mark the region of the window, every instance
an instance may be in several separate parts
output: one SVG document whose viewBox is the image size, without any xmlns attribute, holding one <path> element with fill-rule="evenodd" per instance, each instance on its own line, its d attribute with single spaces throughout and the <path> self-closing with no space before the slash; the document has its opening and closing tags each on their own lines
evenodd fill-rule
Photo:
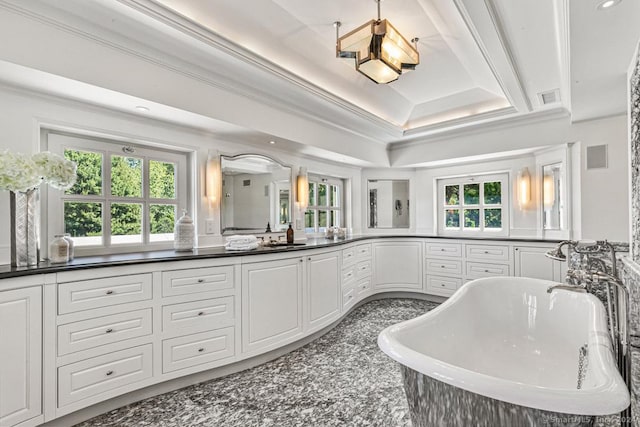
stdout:
<svg viewBox="0 0 640 427">
<path fill-rule="evenodd" d="M 481 233 L 490 233 L 498 235 L 507 235 L 509 227 L 508 217 L 509 211 L 508 206 L 508 174 L 473 176 L 438 180 L 438 229 L 440 234 L 449 234 L 462 233 L 466 234 Z"/>
<path fill-rule="evenodd" d="M 149 248 L 158 249 L 172 246 L 174 225 L 178 215 L 187 205 L 186 167 L 188 154 L 123 144 L 115 141 L 111 142 L 100 141 L 50 133 L 48 137 L 49 150 L 76 162 L 78 166 L 78 180 L 72 188 L 64 192 L 49 190 L 49 207 L 48 230 L 49 240 L 56 234 L 62 232 L 71 234 L 79 253 L 90 254 Z"/>
<path fill-rule="evenodd" d="M 305 233 L 323 232 L 329 227 L 343 227 L 343 181 L 339 179 L 312 175 L 309 175 L 309 204 L 305 214 Z"/>
</svg>

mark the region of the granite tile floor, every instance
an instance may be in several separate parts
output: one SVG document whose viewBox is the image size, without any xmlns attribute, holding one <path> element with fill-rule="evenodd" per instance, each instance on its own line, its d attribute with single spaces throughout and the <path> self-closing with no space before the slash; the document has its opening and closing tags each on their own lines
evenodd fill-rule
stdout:
<svg viewBox="0 0 640 427">
<path fill-rule="evenodd" d="M 427 301 L 404 299 L 390 299 L 370 302 L 356 309 L 331 331 L 306 346 L 270 362 L 242 372 L 154 397 L 104 414 L 79 425 L 83 427 L 106 426 L 202 427 L 261 426 L 411 426 L 407 405 L 398 365 L 379 350 L 376 340 L 379 332 L 388 326 L 424 313 L 438 305 Z"/>
</svg>

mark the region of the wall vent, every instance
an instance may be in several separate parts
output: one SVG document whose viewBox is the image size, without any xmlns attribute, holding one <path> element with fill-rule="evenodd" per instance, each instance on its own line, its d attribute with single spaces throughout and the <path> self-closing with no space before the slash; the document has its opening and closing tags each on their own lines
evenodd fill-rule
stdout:
<svg viewBox="0 0 640 427">
<path fill-rule="evenodd" d="M 587 170 L 592 169 L 607 168 L 608 166 L 607 145 L 598 145 L 596 146 L 587 146 L 586 151 L 586 166 Z"/>
<path fill-rule="evenodd" d="M 249 179 L 245 180 L 243 180 L 243 185 L 244 187 L 251 186 L 251 180 Z"/>
<path fill-rule="evenodd" d="M 558 89 L 553 90 L 539 93 L 538 92 L 538 97 L 541 105 L 547 105 L 556 103 L 560 102 L 560 93 Z"/>
</svg>

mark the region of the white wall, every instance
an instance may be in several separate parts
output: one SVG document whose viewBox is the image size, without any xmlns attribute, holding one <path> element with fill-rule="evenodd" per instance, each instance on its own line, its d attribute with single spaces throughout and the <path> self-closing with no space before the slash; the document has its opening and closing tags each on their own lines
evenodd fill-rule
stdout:
<svg viewBox="0 0 640 427">
<path fill-rule="evenodd" d="M 628 156 L 628 132 L 626 115 L 613 117 L 577 123 L 573 127 L 573 139 L 580 142 L 580 163 L 574 163 L 574 167 L 579 167 L 580 179 L 580 208 L 577 213 L 580 217 L 581 239 L 599 240 L 604 239 L 627 242 L 629 238 L 629 186 L 628 177 L 630 162 Z M 588 146 L 606 144 L 608 148 L 608 168 L 586 170 L 586 150 Z"/>
<path fill-rule="evenodd" d="M 360 194 L 361 176 L 359 168 L 327 162 L 313 158 L 291 155 L 272 146 L 266 140 L 264 147 L 227 142 L 224 138 L 199 129 L 193 129 L 149 119 L 136 114 L 126 114 L 86 104 L 38 94 L 24 90 L 0 86 L 0 150 L 8 150 L 25 153 L 34 153 L 40 150 L 40 128 L 63 130 L 83 134 L 135 142 L 177 147 L 193 153 L 191 180 L 193 181 L 192 208 L 196 222 L 199 246 L 220 245 L 224 239 L 220 236 L 219 203 L 210 204 L 204 196 L 204 171 L 209 150 L 216 150 L 223 154 L 234 155 L 248 152 L 268 155 L 291 167 L 295 177 L 300 166 L 306 166 L 311 173 L 319 173 L 346 179 L 345 191 L 348 207 L 354 194 Z M 0 264 L 10 263 L 9 229 L 10 225 L 8 192 L 0 190 Z M 353 203 L 352 215 L 348 215 L 348 225 L 357 235 L 361 228 L 361 207 L 359 203 Z M 214 222 L 215 234 L 204 235 L 204 225 L 207 218 Z M 301 218 L 300 213 L 296 212 L 296 218 Z M 301 231 L 296 231 L 296 238 L 300 235 Z"/>
</svg>

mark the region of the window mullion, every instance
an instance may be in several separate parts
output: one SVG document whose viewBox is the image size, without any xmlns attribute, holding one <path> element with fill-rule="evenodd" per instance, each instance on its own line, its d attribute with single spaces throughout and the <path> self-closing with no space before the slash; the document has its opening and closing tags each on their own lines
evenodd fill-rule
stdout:
<svg viewBox="0 0 640 427">
<path fill-rule="evenodd" d="M 142 166 L 142 171 L 143 197 L 141 218 L 142 222 L 141 233 L 142 231 L 142 241 L 145 245 L 149 243 L 150 239 L 150 189 L 150 159 L 147 157 L 143 157 Z M 174 172 L 174 180 L 177 178 Z M 176 191 L 177 194 L 177 187 Z"/>
<path fill-rule="evenodd" d="M 111 153 L 107 151 L 104 155 L 103 160 L 103 183 L 102 181 L 103 189 L 104 202 L 103 209 L 103 243 L 106 248 L 111 248 L 111 173 Z"/>
</svg>

